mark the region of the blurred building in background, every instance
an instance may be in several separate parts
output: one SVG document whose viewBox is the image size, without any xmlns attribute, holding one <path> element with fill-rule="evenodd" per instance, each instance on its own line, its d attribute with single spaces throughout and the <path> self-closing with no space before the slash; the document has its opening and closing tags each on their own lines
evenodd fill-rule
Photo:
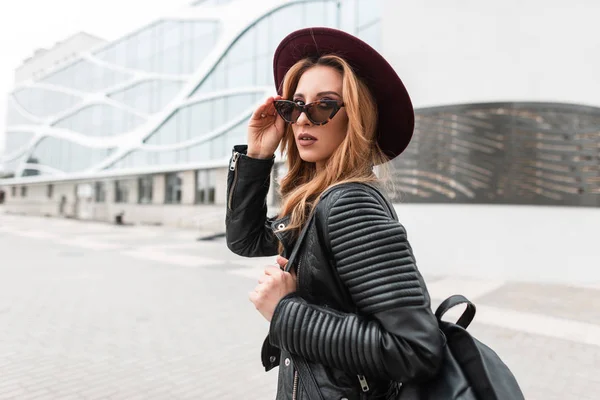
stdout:
<svg viewBox="0 0 600 400">
<path fill-rule="evenodd" d="M 390 59 L 411 93 L 416 110 L 416 136 L 406 153 L 394 161 L 395 200 L 407 202 L 497 203 L 600 206 L 600 77 L 600 52 L 591 31 L 597 25 L 590 19 L 600 7 L 591 0 L 577 0 L 587 6 L 566 8 L 554 3 L 508 1 L 493 5 L 436 0 L 425 5 L 389 0 L 209 0 L 193 2 L 188 6 L 110 43 L 81 32 L 50 49 L 38 51 L 16 71 L 16 85 L 8 100 L 5 153 L 0 160 L 7 175 L 0 182 L 6 193 L 6 211 L 111 221 L 122 215 L 126 222 L 194 226 L 203 207 L 223 208 L 226 203 L 225 182 L 232 145 L 246 142 L 246 124 L 256 104 L 275 92 L 272 75 L 272 55 L 279 41 L 293 30 L 308 26 L 332 26 L 359 36 Z M 554 26 L 567 15 L 582 22 L 573 29 L 558 32 Z M 273 186 L 283 171 L 280 165 L 273 175 Z M 564 57 L 557 57 L 557 48 L 568 49 Z M 269 201 L 276 202 L 275 189 Z"/>
</svg>

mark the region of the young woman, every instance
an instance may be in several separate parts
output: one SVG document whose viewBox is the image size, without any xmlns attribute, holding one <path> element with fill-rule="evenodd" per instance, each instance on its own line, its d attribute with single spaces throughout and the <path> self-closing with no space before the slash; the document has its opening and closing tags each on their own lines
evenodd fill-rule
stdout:
<svg viewBox="0 0 600 400">
<path fill-rule="evenodd" d="M 274 56 L 274 73 L 279 95 L 268 99 L 256 109 L 248 125 L 248 146 L 235 146 L 230 166 L 226 228 L 228 246 L 235 253 L 247 257 L 277 255 L 278 267 L 268 267 L 249 296 L 257 309 L 270 323 L 270 330 L 262 350 L 262 361 L 267 371 L 280 365 L 277 399 L 308 399 L 308 382 L 303 382 L 293 360 L 304 359 L 324 399 L 372 399 L 389 397 L 399 385 L 422 381 L 434 375 L 441 363 L 443 338 L 430 308 L 430 299 L 402 225 L 396 221 L 394 214 L 369 186 L 378 183 L 372 168 L 398 155 L 408 146 L 413 130 L 414 116 L 410 99 L 400 79 L 384 58 L 364 42 L 341 31 L 325 28 L 311 28 L 293 32 L 281 42 Z M 278 218 L 267 218 L 266 199 L 275 152 L 279 145 L 287 156 L 288 172 L 281 184 L 282 207 Z M 301 230 L 312 215 L 294 268 L 288 274 L 283 269 Z"/>
</svg>

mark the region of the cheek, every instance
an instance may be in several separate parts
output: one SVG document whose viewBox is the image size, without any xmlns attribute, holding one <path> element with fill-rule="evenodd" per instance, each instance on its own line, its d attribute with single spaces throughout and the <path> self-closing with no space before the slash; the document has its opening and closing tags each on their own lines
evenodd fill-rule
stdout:
<svg viewBox="0 0 600 400">
<path fill-rule="evenodd" d="M 333 143 L 336 147 L 342 143 L 346 136 L 348 123 L 346 118 L 330 121 L 330 125 L 331 123 L 329 135 Z"/>
<path fill-rule="evenodd" d="M 329 128 L 324 131 L 322 136 L 325 140 L 323 142 L 322 151 L 327 154 L 322 154 L 323 157 L 330 157 L 335 150 L 340 146 L 346 136 L 346 132 L 345 127 L 338 125 L 333 125 L 331 126 L 326 126 Z"/>
</svg>

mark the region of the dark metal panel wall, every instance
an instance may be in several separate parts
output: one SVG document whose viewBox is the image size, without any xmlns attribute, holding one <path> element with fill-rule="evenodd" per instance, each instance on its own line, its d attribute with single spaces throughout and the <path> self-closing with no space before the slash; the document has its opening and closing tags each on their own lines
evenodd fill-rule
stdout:
<svg viewBox="0 0 600 400">
<path fill-rule="evenodd" d="M 391 195 L 395 201 L 411 203 L 484 203 L 586 206 L 600 207 L 600 108 L 552 103 L 492 103 L 436 107 L 416 110 L 416 126 L 414 138 L 407 150 L 392 163 L 392 179 L 394 186 Z"/>
</svg>

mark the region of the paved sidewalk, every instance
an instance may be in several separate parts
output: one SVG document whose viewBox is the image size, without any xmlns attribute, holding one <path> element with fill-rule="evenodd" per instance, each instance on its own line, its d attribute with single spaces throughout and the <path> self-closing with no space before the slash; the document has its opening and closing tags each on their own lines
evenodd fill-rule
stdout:
<svg viewBox="0 0 600 400">
<path fill-rule="evenodd" d="M 269 326 L 247 301 L 247 292 L 252 289 L 264 265 L 273 263 L 275 258 L 249 259 L 230 254 L 222 240 L 197 241 L 198 232 L 157 227 L 119 226 L 56 219 L 0 215 L 0 399 L 273 399 L 277 372 L 265 373 L 260 364 L 260 346 Z M 596 400 L 600 391 L 600 288 L 486 280 L 474 280 L 432 275 L 423 270 L 435 306 L 448 295 L 458 292 L 466 295 L 478 305 L 478 313 L 470 331 L 498 352 L 519 379 L 528 400 Z"/>
</svg>

